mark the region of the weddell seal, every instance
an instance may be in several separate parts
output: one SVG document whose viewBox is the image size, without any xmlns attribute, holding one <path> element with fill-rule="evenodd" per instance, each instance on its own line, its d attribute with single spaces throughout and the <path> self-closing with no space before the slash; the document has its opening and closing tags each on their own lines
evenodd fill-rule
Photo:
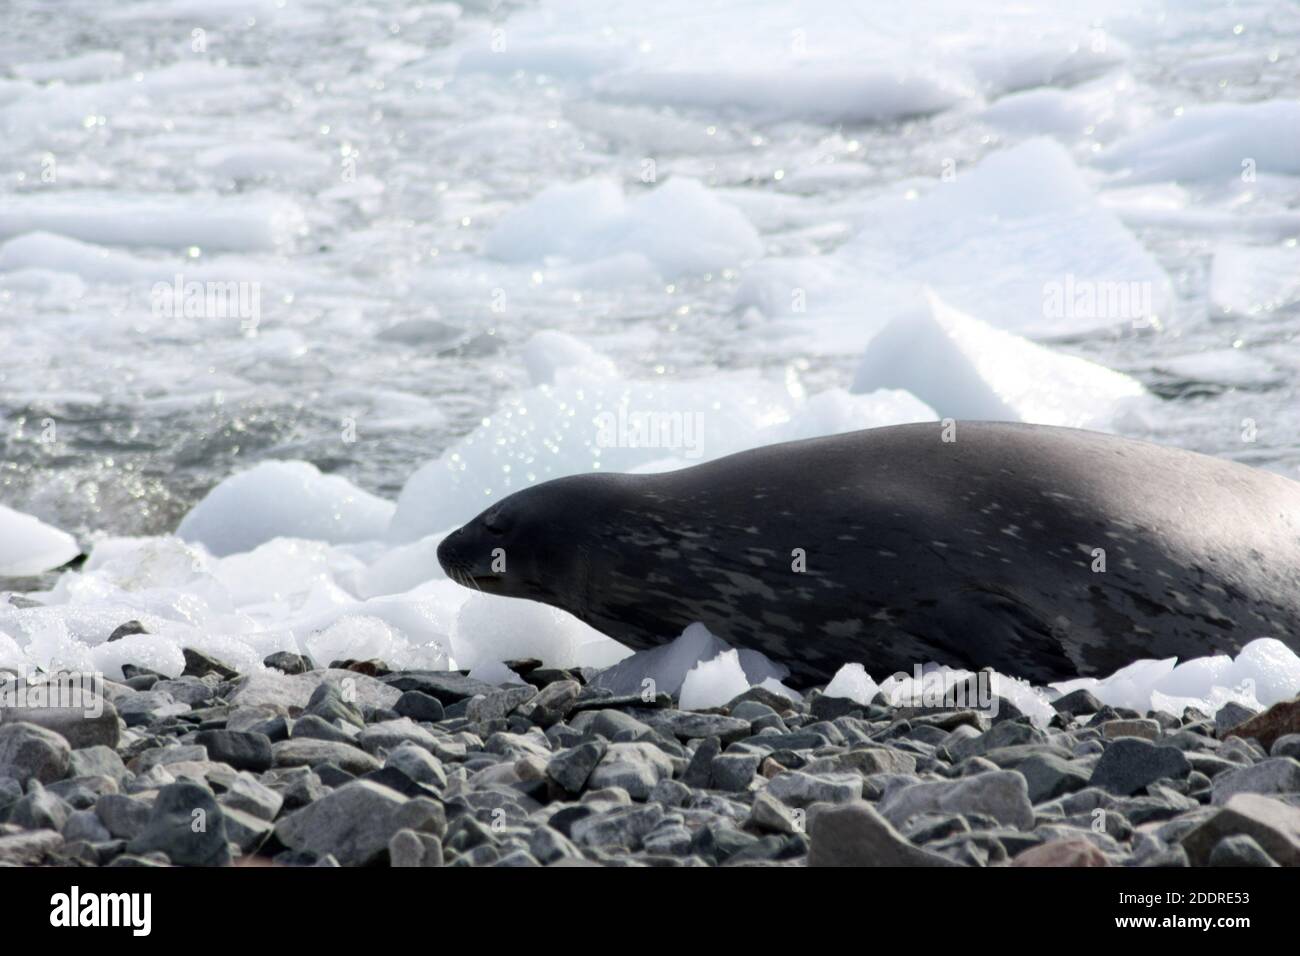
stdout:
<svg viewBox="0 0 1300 956">
<path fill-rule="evenodd" d="M 930 662 L 972 669 L 987 667 L 1038 682 L 1109 673 L 1137 659 L 1234 653 L 1255 637 L 1274 637 L 1300 650 L 1300 484 L 1268 472 L 1187 451 L 1075 429 L 992 422 L 900 425 L 762 447 L 676 471 L 642 475 L 592 473 L 553 480 L 511 494 L 442 541 L 438 560 L 453 580 L 488 593 L 527 598 L 562 608 L 628 647 L 641 649 L 669 642 L 695 621 L 733 646 L 753 648 L 789 667 L 793 686 L 823 684 L 846 662 L 860 662 L 877 677 Z"/>
</svg>

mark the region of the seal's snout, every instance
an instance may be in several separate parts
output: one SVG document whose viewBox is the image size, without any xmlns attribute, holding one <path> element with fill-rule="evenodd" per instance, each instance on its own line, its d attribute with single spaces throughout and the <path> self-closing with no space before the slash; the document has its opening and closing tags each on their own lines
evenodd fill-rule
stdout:
<svg viewBox="0 0 1300 956">
<path fill-rule="evenodd" d="M 451 580 L 466 587 L 477 587 L 475 580 L 481 569 L 476 568 L 469 526 L 465 526 L 452 532 L 439 543 L 436 553 L 440 565 Z"/>
<path fill-rule="evenodd" d="M 476 520 L 449 534 L 439 544 L 436 552 L 438 561 L 449 578 L 460 585 L 479 590 L 484 590 L 497 584 L 497 575 L 491 566 L 493 542 L 485 534 L 480 520 Z"/>
<path fill-rule="evenodd" d="M 463 537 L 463 529 L 457 529 L 443 539 L 439 544 L 436 551 L 436 556 L 441 567 L 449 576 L 453 576 L 453 568 L 456 567 L 458 554 L 457 549 L 457 539 Z"/>
</svg>

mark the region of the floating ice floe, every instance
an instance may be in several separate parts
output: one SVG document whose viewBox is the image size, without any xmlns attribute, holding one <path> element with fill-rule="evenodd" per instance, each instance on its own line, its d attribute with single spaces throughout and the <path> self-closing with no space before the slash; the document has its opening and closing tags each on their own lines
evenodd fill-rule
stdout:
<svg viewBox="0 0 1300 956">
<path fill-rule="evenodd" d="M 1300 250 L 1292 239 L 1288 244 L 1279 246 L 1244 246 L 1232 244 L 1221 245 L 1215 252 L 1210 275 L 1209 294 L 1213 304 L 1227 312 L 1243 315 L 1253 315 L 1275 311 L 1300 302 Z"/>
<path fill-rule="evenodd" d="M 253 143 L 244 143 L 214 147 L 198 154 L 194 159 L 199 166 L 214 173 L 237 181 L 266 178 L 273 176 L 295 177 L 326 172 L 330 166 L 330 159 L 326 154 L 286 141 L 265 141 Z"/>
<path fill-rule="evenodd" d="M 612 361 L 596 352 L 592 347 L 568 334 L 552 330 L 543 330 L 533 335 L 523 348 L 522 357 L 533 386 L 554 384 L 557 371 L 562 368 L 581 367 L 596 375 L 604 374 L 613 375 L 616 369 Z"/>
<path fill-rule="evenodd" d="M 21 576 L 36 575 L 63 565 L 82 553 L 76 541 L 71 535 L 50 526 L 32 516 L 0 505 L 0 576 Z"/>
<path fill-rule="evenodd" d="M 13 74 L 24 79 L 42 83 L 58 81 L 66 83 L 78 83 L 104 79 L 122 74 L 125 67 L 125 57 L 120 51 L 98 50 L 83 53 L 63 59 L 24 63 L 13 66 Z"/>
<path fill-rule="evenodd" d="M 1165 122 L 1127 137 L 1102 153 L 1096 160 L 1098 166 L 1115 172 L 1127 182 L 1222 180 L 1265 173 L 1300 174 L 1300 100 L 1277 99 L 1254 103 L 1223 103 L 1185 107 Z"/>
<path fill-rule="evenodd" d="M 298 461 L 264 461 L 219 483 L 184 517 L 177 530 L 178 537 L 203 544 L 213 555 L 222 556 L 249 550 L 275 537 L 294 537 L 336 543 L 370 540 L 383 537 L 395 505 L 356 487 L 340 476 L 324 475 L 310 463 Z"/>
<path fill-rule="evenodd" d="M 1150 110 L 1132 100 L 1136 82 L 1127 74 L 1109 76 L 1072 89 L 1045 86 L 1013 93 L 999 99 L 984 110 L 981 116 L 984 121 L 1001 130 L 1024 135 L 1051 135 L 1068 144 L 1084 137 L 1095 140 L 1108 140 L 1128 132 L 1147 119 Z"/>
<path fill-rule="evenodd" d="M 904 389 L 933 407 L 941 416 L 962 419 L 1013 421 L 1110 431 L 1119 417 L 1151 405 L 1153 400 L 1137 380 L 1074 356 L 1066 355 L 1001 330 L 955 310 L 930 293 L 915 311 L 897 317 L 872 339 L 856 372 L 853 390 L 868 392 L 884 388 Z"/>
<path fill-rule="evenodd" d="M 740 112 L 761 121 L 786 120 L 853 123 L 890 121 L 935 113 L 980 97 L 1056 83 L 1073 84 L 1092 78 L 1126 59 L 1129 51 L 1115 35 L 1099 43 L 1093 18 L 1067 6 L 999 12 L 997 32 L 990 36 L 986 11 L 966 3 L 939 3 L 909 9 L 902 22 L 895 7 L 846 7 L 836 0 L 807 0 L 795 6 L 743 1 L 712 9 L 682 0 L 660 2 L 651 23 L 633 0 L 610 0 L 597 8 L 574 0 L 552 0 L 513 13 L 503 26 L 508 43 L 486 29 L 467 32 L 442 59 L 461 76 L 487 73 L 509 78 L 521 72 L 544 75 L 610 101 L 699 110 L 712 118 Z"/>
<path fill-rule="evenodd" d="M 19 235 L 0 244 L 0 273 L 29 269 L 40 269 L 71 274 L 90 281 L 122 283 L 162 278 L 164 267 L 136 255 L 44 231 L 36 231 Z"/>
<path fill-rule="evenodd" d="M 0 221 L 0 240 L 31 232 L 51 232 L 85 242 L 119 246 L 183 248 L 196 247 L 205 250 L 270 251 L 295 235 L 305 221 L 297 204 L 278 196 L 158 196 L 103 192 L 79 191 L 66 193 L 22 194 L 7 199 L 5 216 Z"/>
<path fill-rule="evenodd" d="M 716 111 L 744 111 L 763 119 L 799 118 L 835 122 L 879 121 L 937 112 L 972 95 L 958 74 L 918 63 L 901 42 L 882 30 L 844 31 L 842 7 L 820 0 L 800 5 L 798 12 L 752 2 L 713 11 L 678 0 L 659 6 L 654 24 L 629 0 L 613 0 L 597 10 L 584 4 L 560 0 L 515 13 L 508 21 L 509 43 L 495 45 L 483 35 L 471 35 L 451 49 L 450 58 L 459 74 L 490 73 L 508 76 L 520 72 L 538 73 L 583 85 L 606 100 Z M 688 33 L 675 27 L 686 20 L 693 25 Z M 742 20 L 751 28 L 735 29 Z"/>
<path fill-rule="evenodd" d="M 859 211 L 860 231 L 832 255 L 760 261 L 749 268 L 737 292 L 737 306 L 754 306 L 776 322 L 764 333 L 783 342 L 830 352 L 858 351 L 897 313 L 912 306 L 919 286 L 927 285 L 951 305 L 1004 330 L 1037 337 L 1073 335 L 1101 329 L 1154 325 L 1170 318 L 1173 298 L 1170 282 L 1160 266 L 1111 211 L 1103 206 L 1061 145 L 1041 137 L 990 155 L 972 169 L 954 169 L 951 181 L 938 182 L 918 198 L 890 197 L 870 201 Z M 829 346 L 807 341 L 825 338 Z"/>
<path fill-rule="evenodd" d="M 1156 370 L 1187 383 L 1206 383 L 1231 387 L 1243 387 L 1258 386 L 1278 381 L 1280 377 L 1279 370 L 1266 359 L 1240 348 L 1222 348 L 1187 354 L 1160 358 L 1153 363 Z"/>
<path fill-rule="evenodd" d="M 1041 137 L 993 154 L 970 170 L 955 169 L 951 182 L 940 182 L 918 199 L 890 198 L 869 203 L 862 215 L 863 228 L 840 254 L 874 273 L 903 275 L 926 283 L 956 308 L 989 318 L 997 327 L 1030 335 L 1065 335 L 1168 317 L 1172 296 L 1169 280 L 1154 258 L 1098 199 L 1061 145 Z"/>
<path fill-rule="evenodd" d="M 626 200 L 617 182 L 601 178 L 550 187 L 500 220 L 487 237 L 485 250 L 491 257 L 510 262 L 540 261 L 550 256 L 583 263 L 628 254 L 641 255 L 666 277 L 707 272 L 738 265 L 761 254 L 762 246 L 758 233 L 740 211 L 716 198 L 699 181 L 675 176 L 643 194 Z"/>
<path fill-rule="evenodd" d="M 265 98 L 265 87 L 256 81 L 256 70 L 219 64 L 207 58 L 187 57 L 179 61 L 98 82 L 52 82 L 46 85 L 26 85 L 17 96 L 0 97 L 0 128 L 11 140 L 5 145 L 19 150 L 25 147 L 47 148 L 52 134 L 70 137 L 99 126 L 111 125 L 116 129 L 157 129 L 162 115 L 186 109 L 201 114 L 205 108 L 218 106 L 223 111 L 236 111 L 243 105 L 254 105 Z"/>
</svg>

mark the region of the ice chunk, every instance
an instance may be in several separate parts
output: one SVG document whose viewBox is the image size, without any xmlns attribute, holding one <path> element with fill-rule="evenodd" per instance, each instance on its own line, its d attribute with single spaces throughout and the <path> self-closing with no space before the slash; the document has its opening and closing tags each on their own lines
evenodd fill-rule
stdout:
<svg viewBox="0 0 1300 956">
<path fill-rule="evenodd" d="M 990 155 L 972 169 L 954 168 L 951 181 L 940 181 L 923 194 L 877 198 L 860 208 L 861 230 L 833 254 L 760 261 L 748 269 L 735 297 L 737 306 L 756 306 L 772 323 L 768 333 L 785 344 L 827 352 L 860 349 L 897 311 L 913 302 L 921 286 L 929 286 L 947 303 L 1005 330 L 1031 336 L 1070 335 L 1123 326 L 1157 325 L 1170 317 L 1174 299 L 1170 283 L 1161 267 L 1109 209 L 1104 208 L 1060 144 L 1039 137 Z"/>
<path fill-rule="evenodd" d="M 213 577 L 220 582 L 238 605 L 256 604 L 270 600 L 287 602 L 289 606 L 297 606 L 317 587 L 331 581 L 328 545 L 320 541 L 310 541 L 287 537 L 277 537 L 249 549 L 241 550 L 214 562 Z"/>
<path fill-rule="evenodd" d="M 272 250 L 298 232 L 304 221 L 300 208 L 279 196 L 208 197 L 190 196 L 153 196 L 76 190 L 68 193 L 29 193 L 10 196 L 6 202 L 6 214 L 0 221 L 0 240 L 24 233 L 46 231 L 88 242 L 108 245 L 181 248 L 196 247 L 205 250 Z"/>
<path fill-rule="evenodd" d="M 550 255 L 573 259 L 591 258 L 595 237 L 612 226 L 625 212 L 624 196 L 617 183 L 610 179 L 597 177 L 569 184 L 560 184 L 547 187 L 529 201 L 507 213 L 493 228 L 485 241 L 485 253 L 502 261 L 530 261 Z"/>
<path fill-rule="evenodd" d="M 400 639 L 386 622 L 371 616 L 356 614 L 349 614 L 341 617 L 323 631 L 306 639 L 306 648 L 313 659 L 323 667 L 335 661 L 380 659 L 392 665 L 401 646 Z"/>
<path fill-rule="evenodd" d="M 917 422 L 933 421 L 938 418 L 935 410 L 909 392 L 896 389 L 882 389 L 863 394 L 852 394 L 842 389 L 834 388 L 816 394 L 797 407 L 789 421 L 769 428 L 771 441 L 791 441 L 837 434 L 856 430 Z"/>
<path fill-rule="evenodd" d="M 15 639 L 0 630 L 0 672 L 9 671 L 20 675 L 27 673 L 30 666 L 26 655 Z"/>
<path fill-rule="evenodd" d="M 496 43 L 473 33 L 453 48 L 447 59 L 458 73 L 484 72 L 508 76 L 521 72 L 551 76 L 595 91 L 602 99 L 697 109 L 712 117 L 742 110 L 761 120 L 793 119 L 853 123 L 896 119 L 936 112 L 970 97 L 962 69 L 945 69 L 953 59 L 950 23 L 943 17 L 916 27 L 905 42 L 894 19 L 875 10 L 854 9 L 847 24 L 842 6 L 832 0 L 811 0 L 795 9 L 764 3 L 708 9 L 679 0 L 659 5 L 653 24 L 634 3 L 618 0 L 599 6 L 561 0 L 513 14 L 508 22 L 509 43 Z M 946 42 L 918 51 L 913 36 L 943 33 Z"/>
<path fill-rule="evenodd" d="M 1172 376 L 1181 382 L 1201 382 L 1232 386 L 1257 386 L 1277 381 L 1280 377 L 1278 371 L 1269 361 L 1241 348 L 1223 348 L 1183 355 L 1158 358 L 1153 363 L 1157 370 Z"/>
<path fill-rule="evenodd" d="M 823 693 L 829 697 L 847 698 L 863 705 L 870 704 L 879 690 L 879 686 L 866 672 L 862 664 L 850 663 L 842 666 L 827 685 Z"/>
<path fill-rule="evenodd" d="M 322 475 L 315 466 L 303 461 L 266 461 L 220 482 L 182 520 L 176 534 L 186 541 L 200 542 L 213 554 L 221 556 L 249 550 L 276 537 L 294 537 L 336 543 L 382 538 L 395 509 L 392 503 L 361 490 L 340 476 Z"/>
<path fill-rule="evenodd" d="M 472 679 L 499 686 L 505 684 L 522 684 L 526 682 L 517 673 L 512 670 L 501 660 L 484 660 L 483 662 L 470 669 L 468 676 Z"/>
<path fill-rule="evenodd" d="M 1133 78 L 1126 74 L 1116 77 L 1107 77 L 1074 90 L 1045 86 L 1014 93 L 997 100 L 983 112 L 982 119 L 999 129 L 1026 135 L 1046 134 L 1062 138 L 1067 144 L 1084 136 L 1094 139 L 1111 139 L 1132 129 L 1147 119 L 1149 111 L 1133 99 L 1134 84 Z"/>
<path fill-rule="evenodd" d="M 749 689 L 750 684 L 740 663 L 738 651 L 728 649 L 709 661 L 701 661 L 686 674 L 680 690 L 679 706 L 684 710 L 697 710 L 722 706 Z"/>
<path fill-rule="evenodd" d="M 90 650 L 90 657 L 96 671 L 103 673 L 110 679 L 119 680 L 123 678 L 123 666 L 129 664 L 146 668 L 171 677 L 179 676 L 184 669 L 184 657 L 182 649 L 173 637 L 159 634 L 144 633 L 129 635 L 116 641 L 101 643 Z M 46 661 L 33 654 L 35 664 L 48 666 Z"/>
<path fill-rule="evenodd" d="M 42 83 L 57 81 L 73 83 L 104 79 L 121 74 L 124 70 L 125 56 L 119 51 L 98 50 L 87 52 L 65 59 L 24 63 L 13 66 L 13 73 L 24 79 Z"/>
<path fill-rule="evenodd" d="M 991 155 L 970 171 L 957 169 L 953 178 L 917 199 L 887 198 L 869 203 L 861 217 L 865 227 L 841 252 L 846 260 L 871 273 L 905 276 L 926 283 L 955 308 L 989 318 L 997 327 L 1030 335 L 1065 335 L 1121 325 L 1147 324 L 1168 316 L 1173 300 L 1170 283 L 1160 266 L 1109 210 L 1102 207 L 1062 146 L 1040 137 Z"/>
<path fill-rule="evenodd" d="M 1026 681 L 994 672 L 990 682 L 991 689 L 998 696 L 1008 700 L 1040 728 L 1048 725 L 1056 714 L 1055 708 L 1051 704 L 1047 693 L 1042 689 L 1031 685 Z"/>
<path fill-rule="evenodd" d="M 501 219 L 486 239 L 485 252 L 500 260 L 514 262 L 539 261 L 551 255 L 574 261 L 591 261 L 626 253 L 641 254 L 667 277 L 718 270 L 758 256 L 763 248 L 757 232 L 740 211 L 716 197 L 697 180 L 675 177 L 647 192 L 627 201 L 615 182 L 601 177 L 548 188 Z"/>
<path fill-rule="evenodd" d="M 17 236 L 0 245 L 0 272 L 33 268 L 70 273 L 92 281 L 105 282 L 126 282 L 160 277 L 164 269 L 139 257 L 52 233 L 40 231 Z"/>
<path fill-rule="evenodd" d="M 946 418 L 1011 421 L 1105 430 L 1111 428 L 1117 416 L 1148 398 L 1138 381 L 1083 359 L 1065 355 L 986 324 L 950 307 L 931 294 L 923 307 L 895 319 L 870 342 L 855 376 L 853 390 L 860 393 L 890 387 L 908 390 Z"/>
<path fill-rule="evenodd" d="M 408 544 L 385 549 L 373 562 L 347 579 L 355 593 L 362 597 L 368 597 L 405 592 L 424 582 L 446 578 L 437 558 L 437 548 L 447 531 L 428 535 Z"/>
<path fill-rule="evenodd" d="M 390 531 L 392 540 L 405 542 L 464 523 L 494 500 L 532 484 L 564 475 L 596 471 L 625 471 L 665 457 L 681 457 L 692 463 L 762 443 L 760 428 L 788 419 L 789 393 L 748 373 L 713 376 L 706 380 L 632 380 L 561 374 L 555 386 L 539 386 L 508 397 L 485 423 L 445 451 L 441 457 L 422 466 L 405 482 Z"/>
<path fill-rule="evenodd" d="M 329 157 L 289 142 L 264 141 L 220 146 L 200 153 L 196 158 L 198 165 L 216 174 L 235 180 L 250 180 L 273 176 L 298 177 L 309 174 L 319 174 L 329 169 Z"/>
<path fill-rule="evenodd" d="M 554 384 L 556 371 L 561 368 L 576 367 L 590 373 L 605 376 L 614 374 L 614 365 L 610 360 L 573 336 L 555 330 L 544 330 L 534 334 L 524 346 L 523 359 L 533 385 Z"/>
<path fill-rule="evenodd" d="M 458 668 L 473 668 L 492 661 L 536 658 L 553 667 L 582 666 L 585 646 L 609 640 L 604 635 L 562 610 L 535 602 L 475 593 L 463 604 L 457 617 L 452 640 L 453 657 Z"/>
<path fill-rule="evenodd" d="M 1155 708 L 1179 716 L 1185 707 L 1193 707 L 1211 715 L 1230 700 L 1252 707 L 1266 707 L 1300 693 L 1300 657 L 1279 640 L 1272 638 L 1259 638 L 1247 644 L 1235 659 L 1222 655 L 1191 659 L 1175 666 L 1175 659 L 1136 661 L 1106 678 L 1084 678 L 1052 684 L 1053 688 L 1063 694 L 1082 687 L 1091 691 L 1104 703 L 1132 708 L 1144 712 Z"/>
<path fill-rule="evenodd" d="M 71 535 L 50 526 L 31 516 L 0 505 L 0 576 L 17 576 L 36 575 L 63 565 L 81 553 L 79 546 Z"/>
<path fill-rule="evenodd" d="M 670 643 L 638 652 L 598 675 L 593 683 L 619 694 L 636 694 L 679 693 L 688 673 L 699 663 L 712 660 L 732 648 L 712 634 L 702 623 L 694 623 L 687 627 L 680 636 Z M 741 649 L 734 652 L 750 686 L 771 679 L 780 680 L 789 673 L 785 667 L 750 649 Z"/>
<path fill-rule="evenodd" d="M 1300 694 L 1300 656 L 1276 638 L 1259 638 L 1246 645 L 1234 661 L 1228 680 L 1236 684 L 1250 683 L 1260 704 L 1266 707 Z"/>
<path fill-rule="evenodd" d="M 1151 691 L 1158 681 L 1173 671 L 1176 665 L 1176 657 L 1159 660 L 1142 659 L 1125 666 L 1106 678 L 1080 678 L 1050 684 L 1052 688 L 1064 695 L 1078 689 L 1087 689 L 1105 704 L 1129 708 L 1144 712 L 1149 708 Z"/>
<path fill-rule="evenodd" d="M 1209 293 L 1212 303 L 1225 311 L 1245 316 L 1278 310 L 1300 301 L 1300 250 L 1293 241 L 1285 246 L 1261 247 L 1224 244 L 1216 250 L 1212 264 Z"/>
<path fill-rule="evenodd" d="M 1166 180 L 1226 180 L 1241 176 L 1245 171 L 1300 175 L 1300 100 L 1276 99 L 1253 103 L 1222 103 L 1188 106 L 1171 119 L 1121 140 L 1098 157 L 1097 165 L 1121 174 L 1125 182 L 1139 183 Z"/>
<path fill-rule="evenodd" d="M 880 122 L 936 113 L 960 103 L 972 94 L 957 78 L 931 71 L 859 64 L 832 67 L 776 70 L 737 66 L 722 70 L 714 69 L 636 72 L 611 76 L 595 84 L 598 92 L 609 98 L 626 101 L 664 104 L 682 108 L 709 110 L 721 107 L 744 110 L 767 122 L 793 118 L 832 123 L 861 123 Z"/>
</svg>

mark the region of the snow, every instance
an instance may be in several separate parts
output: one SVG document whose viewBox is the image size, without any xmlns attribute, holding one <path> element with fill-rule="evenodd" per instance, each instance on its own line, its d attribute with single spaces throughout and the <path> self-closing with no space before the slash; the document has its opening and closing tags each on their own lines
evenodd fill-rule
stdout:
<svg viewBox="0 0 1300 956">
<path fill-rule="evenodd" d="M 394 512 L 393 504 L 363 491 L 339 476 L 321 474 L 315 466 L 302 461 L 266 461 L 228 478 L 216 486 L 182 520 L 176 532 L 182 539 L 202 544 L 218 557 L 248 550 L 275 537 L 298 537 L 338 543 L 375 539 L 382 536 Z"/>
<path fill-rule="evenodd" d="M 930 294 L 916 312 L 896 318 L 872 339 L 858 367 L 853 387 L 856 392 L 890 387 L 905 390 L 927 402 L 943 418 L 1011 421 L 1102 430 L 1113 430 L 1118 417 L 1150 405 L 1152 400 L 1138 381 L 1085 360 L 1057 352 L 996 328 L 945 305 L 938 297 Z"/>
<path fill-rule="evenodd" d="M 35 575 L 63 565 L 81 553 L 76 541 L 69 535 L 31 516 L 0 505 L 0 576 L 18 576 Z"/>
</svg>

